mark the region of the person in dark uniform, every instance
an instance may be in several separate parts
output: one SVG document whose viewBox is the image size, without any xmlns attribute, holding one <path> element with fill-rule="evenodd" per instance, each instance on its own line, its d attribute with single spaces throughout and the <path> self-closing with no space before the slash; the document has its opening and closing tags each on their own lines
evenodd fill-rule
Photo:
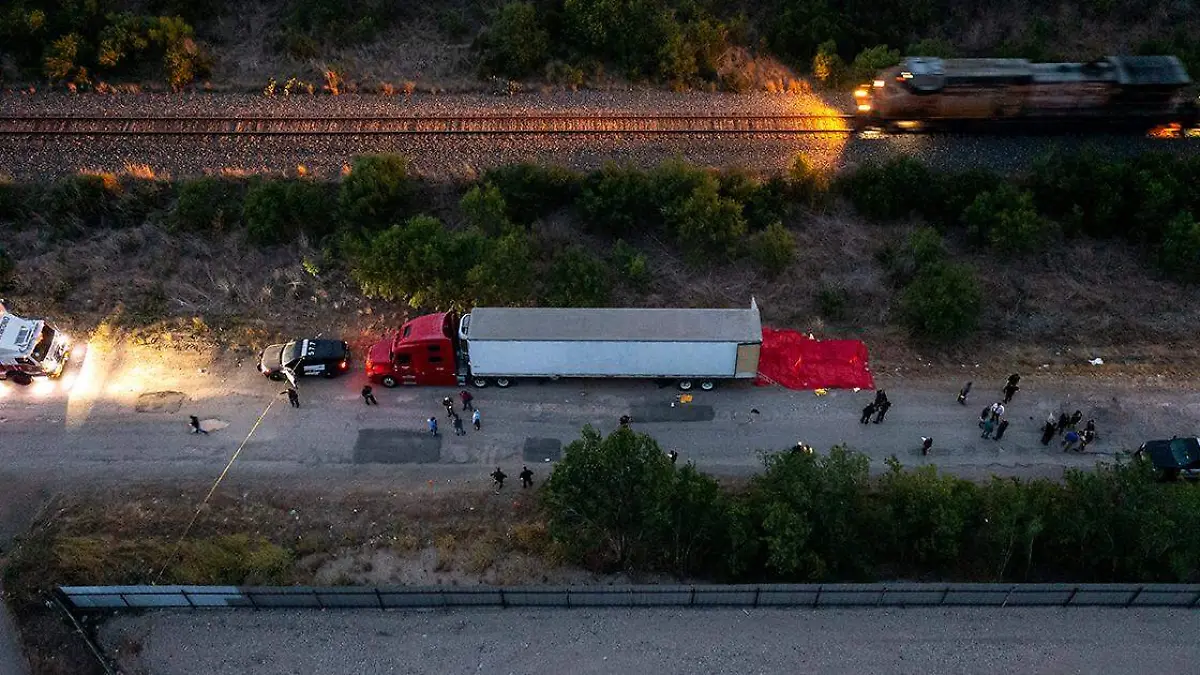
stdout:
<svg viewBox="0 0 1200 675">
<path fill-rule="evenodd" d="M 668 452 L 668 456 L 672 464 L 675 465 L 677 461 L 678 456 L 678 452 L 672 449 L 672 450 Z"/>
<path fill-rule="evenodd" d="M 957 401 L 960 405 L 966 405 L 967 399 L 973 383 L 969 380 L 960 390 Z"/>
<path fill-rule="evenodd" d="M 373 388 L 369 385 L 364 385 L 361 391 L 361 395 L 364 401 L 365 405 L 378 405 L 376 399 L 373 394 Z"/>
<path fill-rule="evenodd" d="M 870 423 L 871 418 L 875 411 L 876 407 L 874 403 L 870 403 L 864 407 L 861 418 L 859 423 L 866 424 Z"/>
<path fill-rule="evenodd" d="M 293 387 L 289 387 L 286 391 L 280 393 L 286 393 L 289 401 L 290 405 L 295 408 L 299 408 L 300 407 L 297 390 Z"/>
<path fill-rule="evenodd" d="M 454 407 L 452 399 L 448 396 L 443 398 L 442 403 L 447 412 L 448 419 L 453 417 L 454 413 Z"/>
<path fill-rule="evenodd" d="M 202 428 L 199 418 L 193 415 L 190 418 L 189 424 L 191 428 L 191 433 L 196 434 L 203 434 L 208 435 L 208 431 Z"/>
<path fill-rule="evenodd" d="M 1009 421 L 1005 419 L 1000 422 L 996 429 L 994 440 L 999 441 L 1003 436 L 1005 432 L 1009 425 Z"/>
<path fill-rule="evenodd" d="M 881 423 L 892 404 L 885 398 L 882 402 L 878 404 L 877 411 L 874 421 L 875 425 Z"/>
<path fill-rule="evenodd" d="M 523 470 L 520 472 L 519 476 L 521 480 L 523 489 L 528 488 L 532 486 L 532 479 L 533 473 L 527 466 L 523 466 Z"/>
<path fill-rule="evenodd" d="M 1043 428 L 1041 440 L 1042 445 L 1047 446 L 1052 438 L 1057 434 L 1057 426 L 1052 412 L 1044 424 Z"/>
<path fill-rule="evenodd" d="M 508 477 L 498 466 L 495 471 L 490 474 L 496 486 L 497 492 L 503 488 L 504 480 Z"/>
<path fill-rule="evenodd" d="M 933 441 L 932 437 L 922 437 L 922 447 L 921 451 L 923 456 L 927 456 L 932 447 Z"/>
<path fill-rule="evenodd" d="M 619 420 L 620 427 L 624 428 L 628 428 L 632 420 L 632 418 L 628 415 L 622 415 Z"/>
</svg>

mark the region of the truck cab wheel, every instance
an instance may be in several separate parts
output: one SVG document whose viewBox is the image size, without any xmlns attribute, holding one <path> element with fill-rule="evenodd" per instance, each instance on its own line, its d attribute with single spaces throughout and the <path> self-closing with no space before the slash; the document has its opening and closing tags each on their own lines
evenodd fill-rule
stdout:
<svg viewBox="0 0 1200 675">
<path fill-rule="evenodd" d="M 716 385 L 714 381 L 709 380 L 705 380 L 700 382 L 700 389 L 704 391 L 710 391 L 714 389 Z"/>
<path fill-rule="evenodd" d="M 488 386 L 488 381 L 484 378 L 477 377 L 472 379 L 472 383 L 474 387 L 479 388 L 484 388 Z"/>
<path fill-rule="evenodd" d="M 267 376 L 269 380 L 276 381 L 283 381 L 285 378 L 284 373 L 277 371 L 271 373 Z"/>
<path fill-rule="evenodd" d="M 387 388 L 393 388 L 397 386 L 398 382 L 395 377 L 389 375 L 385 375 L 380 381 L 383 386 Z"/>
<path fill-rule="evenodd" d="M 496 385 L 501 388 L 506 388 L 510 386 L 513 382 L 508 378 L 500 377 L 495 380 Z"/>
<path fill-rule="evenodd" d="M 693 388 L 693 384 L 691 380 L 681 380 L 678 384 L 678 388 L 683 391 L 688 391 Z"/>
<path fill-rule="evenodd" d="M 27 386 L 31 384 L 33 379 L 31 376 L 24 372 L 20 371 L 9 371 L 6 375 L 7 379 L 15 384 L 22 386 Z"/>
</svg>

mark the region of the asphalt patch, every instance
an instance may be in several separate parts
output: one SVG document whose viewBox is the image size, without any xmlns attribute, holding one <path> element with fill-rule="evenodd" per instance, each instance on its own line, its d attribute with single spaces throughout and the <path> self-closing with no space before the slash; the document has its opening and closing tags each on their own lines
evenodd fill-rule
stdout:
<svg viewBox="0 0 1200 675">
<path fill-rule="evenodd" d="M 643 423 L 703 422 L 711 421 L 716 417 L 713 407 L 709 405 L 685 404 L 677 404 L 673 407 L 668 403 L 634 406 L 630 413 L 634 424 Z"/>
<path fill-rule="evenodd" d="M 172 391 L 165 391 L 161 392 L 148 392 L 140 395 L 135 404 L 135 411 L 140 412 L 169 413 L 174 413 L 179 411 L 185 398 L 184 393 Z"/>
<path fill-rule="evenodd" d="M 526 438 L 523 450 L 523 459 L 527 462 L 537 462 L 556 461 L 561 458 L 562 448 L 561 440 L 549 438 Z"/>
<path fill-rule="evenodd" d="M 360 429 L 354 449 L 353 460 L 356 464 L 378 463 L 387 464 L 435 463 L 440 461 L 441 436 L 409 430 L 387 429 Z"/>
</svg>

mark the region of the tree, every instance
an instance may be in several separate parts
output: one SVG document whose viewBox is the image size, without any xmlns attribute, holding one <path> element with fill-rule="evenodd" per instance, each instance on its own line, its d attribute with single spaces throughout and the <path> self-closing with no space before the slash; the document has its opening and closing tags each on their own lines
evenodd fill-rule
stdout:
<svg viewBox="0 0 1200 675">
<path fill-rule="evenodd" d="M 719 573 L 723 571 L 721 560 L 727 550 L 728 526 L 728 506 L 716 480 L 698 471 L 693 464 L 689 463 L 673 473 L 664 506 L 667 521 L 665 528 L 666 546 L 662 548 L 664 563 L 677 575 L 686 576 L 706 571 Z"/>
<path fill-rule="evenodd" d="M 837 86 L 845 74 L 846 68 L 844 62 L 838 54 L 836 41 L 828 40 L 818 46 L 816 54 L 813 58 L 812 69 L 814 78 L 823 85 L 830 87 Z"/>
<path fill-rule="evenodd" d="M 178 199 L 170 215 L 169 221 L 172 226 L 183 230 L 216 232 L 227 231 L 241 223 L 243 212 L 243 184 L 221 177 L 210 176 L 185 181 L 180 184 L 178 192 Z"/>
<path fill-rule="evenodd" d="M 489 169 L 484 176 L 485 182 L 495 185 L 504 199 L 508 217 L 515 222 L 524 225 L 530 224 L 539 217 L 570 204 L 574 201 L 579 192 L 582 177 L 575 172 L 558 166 L 529 163 L 520 163 Z"/>
<path fill-rule="evenodd" d="M 540 22 L 537 10 L 532 2 L 510 2 L 502 6 L 495 20 L 488 29 L 483 40 L 484 66 L 487 71 L 509 77 L 524 77 L 540 69 L 548 59 L 550 38 L 549 34 Z"/>
<path fill-rule="evenodd" d="M 646 224 L 650 213 L 656 212 L 651 183 L 643 172 L 636 168 L 607 163 L 602 169 L 589 175 L 585 181 L 578 203 L 585 222 L 593 229 L 615 236 L 624 236 L 637 231 L 640 226 Z"/>
<path fill-rule="evenodd" d="M 736 250 L 747 230 L 747 225 L 742 213 L 742 205 L 734 200 L 719 196 L 717 179 L 706 175 L 706 180 L 681 202 L 675 205 L 665 206 L 663 210 L 667 226 L 684 250 L 686 256 L 695 263 L 713 257 L 729 258 Z"/>
<path fill-rule="evenodd" d="M 522 305 L 528 302 L 532 294 L 532 282 L 534 277 L 533 254 L 528 236 L 521 230 L 510 232 L 485 244 L 485 250 L 478 264 L 468 272 L 467 281 L 475 302 L 486 305 Z"/>
<path fill-rule="evenodd" d="M 795 242 L 790 231 L 779 222 L 775 222 L 768 226 L 765 230 L 754 235 L 751 244 L 752 255 L 757 263 L 761 266 L 768 276 L 774 277 L 783 272 L 795 260 Z"/>
<path fill-rule="evenodd" d="M 593 307 L 606 305 L 609 299 L 611 284 L 608 268 L 602 260 L 578 247 L 571 247 L 556 256 L 551 264 L 546 277 L 544 292 L 546 304 L 559 307 Z"/>
<path fill-rule="evenodd" d="M 352 227 L 367 229 L 379 229 L 398 222 L 407 213 L 414 190 L 414 182 L 409 173 L 407 159 L 396 155 L 370 155 L 354 158 L 350 174 L 342 181 L 339 197 L 339 209 L 343 223 Z"/>
<path fill-rule="evenodd" d="M 880 481 L 879 496 L 884 508 L 883 516 L 887 525 L 883 530 L 890 559 L 917 570 L 944 569 L 955 563 L 964 549 L 968 531 L 977 521 L 977 498 L 975 485 L 971 482 L 947 475 L 939 475 L 935 467 L 927 466 L 906 472 L 893 456 L 888 462 L 889 470 Z"/>
<path fill-rule="evenodd" d="M 1013 254 L 1036 251 L 1045 244 L 1049 234 L 1048 224 L 1038 213 L 1034 205 L 1032 192 L 1017 189 L 1010 184 L 1004 183 L 995 189 L 981 194 L 963 211 L 962 218 L 970 237 L 1006 254 Z"/>
<path fill-rule="evenodd" d="M 412 307 L 432 306 L 447 307 L 462 304 L 466 299 L 467 277 L 470 270 L 477 265 L 483 250 L 483 239 L 476 233 L 449 233 L 438 219 L 426 215 L 421 215 L 370 236 L 365 240 L 351 246 L 351 275 L 358 283 L 364 295 L 389 300 L 407 300 Z"/>
<path fill-rule="evenodd" d="M 899 63 L 901 56 L 899 50 L 889 49 L 887 45 L 877 45 L 863 50 L 857 54 L 849 69 L 852 80 L 851 84 L 858 84 L 872 81 L 877 73 Z"/>
<path fill-rule="evenodd" d="M 488 234 L 495 235 L 505 231 L 511 224 L 508 219 L 505 199 L 497 187 L 488 181 L 474 186 L 466 193 L 460 201 L 460 208 L 469 224 Z"/>
<path fill-rule="evenodd" d="M 674 475 L 670 461 L 651 437 L 623 427 L 605 437 L 588 425 L 579 439 L 568 445 L 540 492 L 541 501 L 546 509 L 550 534 L 578 559 L 593 559 L 599 568 L 620 570 L 632 569 L 661 557 L 664 532 L 671 527 L 671 511 L 668 507 Z M 687 493 L 709 491 L 700 480 L 690 479 L 682 502 L 690 501 Z M 686 556 L 692 549 L 682 540 L 678 552 Z M 694 532 L 696 528 L 679 523 L 680 532 Z"/>
<path fill-rule="evenodd" d="M 903 290 L 900 300 L 900 311 L 904 321 L 915 335 L 934 341 L 947 342 L 963 339 L 975 330 L 982 301 L 982 295 L 973 271 L 967 266 L 949 263 L 927 266 L 919 271 L 913 281 Z"/>
</svg>

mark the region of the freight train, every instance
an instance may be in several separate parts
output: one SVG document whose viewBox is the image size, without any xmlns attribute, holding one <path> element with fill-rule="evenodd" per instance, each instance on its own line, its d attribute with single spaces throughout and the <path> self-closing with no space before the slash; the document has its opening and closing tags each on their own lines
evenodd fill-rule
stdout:
<svg viewBox="0 0 1200 675">
<path fill-rule="evenodd" d="M 1194 91 L 1189 94 L 1191 79 L 1181 61 L 1175 56 L 1109 56 L 1087 63 L 1035 63 L 1025 59 L 977 58 L 951 59 L 916 56 L 904 58 L 899 65 L 881 71 L 871 83 L 860 86 L 854 93 L 859 128 L 876 127 L 891 131 L 1016 123 L 1137 128 L 1171 127 L 1187 129 L 1197 126 L 1198 106 Z"/>
</svg>

